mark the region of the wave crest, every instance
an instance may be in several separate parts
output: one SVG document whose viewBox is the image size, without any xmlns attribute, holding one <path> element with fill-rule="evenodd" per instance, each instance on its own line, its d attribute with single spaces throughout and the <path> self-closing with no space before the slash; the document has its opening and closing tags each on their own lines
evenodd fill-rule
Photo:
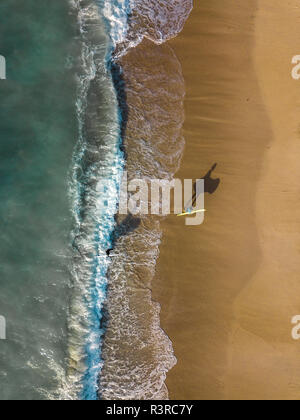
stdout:
<svg viewBox="0 0 300 420">
<path fill-rule="evenodd" d="M 193 8 L 193 0 L 117 0 L 98 0 L 98 3 L 103 9 L 105 17 L 109 23 L 112 40 L 116 49 L 115 56 L 119 57 L 127 53 L 127 51 L 142 42 L 145 37 L 157 44 L 161 44 L 177 36 L 182 30 Z"/>
</svg>

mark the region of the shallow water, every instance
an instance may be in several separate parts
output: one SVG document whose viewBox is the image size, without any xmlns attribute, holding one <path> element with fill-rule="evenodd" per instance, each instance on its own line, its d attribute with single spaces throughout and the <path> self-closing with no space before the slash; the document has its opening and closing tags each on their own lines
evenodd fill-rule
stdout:
<svg viewBox="0 0 300 420">
<path fill-rule="evenodd" d="M 176 363 L 171 342 L 160 327 L 160 305 L 152 300 L 151 287 L 156 267 L 162 235 L 160 225 L 160 217 L 137 216 L 133 217 L 119 218 L 115 248 L 111 255 L 112 262 L 109 273 L 109 285 L 107 307 L 108 326 L 103 349 L 104 366 L 100 382 L 101 396 L 106 399 L 164 399 L 169 396 L 164 383 L 166 374 Z M 182 136 L 184 85 L 180 64 L 171 48 L 166 45 L 157 45 L 147 40 L 132 50 L 120 61 L 123 72 L 128 112 L 124 142 L 125 149 L 127 153 L 126 169 L 128 173 L 128 179 L 172 179 L 179 166 L 184 146 L 184 140 Z"/>
</svg>

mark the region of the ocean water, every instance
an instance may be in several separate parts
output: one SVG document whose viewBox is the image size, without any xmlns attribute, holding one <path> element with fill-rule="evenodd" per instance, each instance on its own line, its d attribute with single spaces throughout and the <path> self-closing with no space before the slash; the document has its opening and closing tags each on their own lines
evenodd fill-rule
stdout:
<svg viewBox="0 0 300 420">
<path fill-rule="evenodd" d="M 0 312 L 7 320 L 7 341 L 0 341 L 0 399 L 45 399 L 56 395 L 68 362 L 67 340 L 68 334 L 68 304 L 70 288 L 69 266 L 71 257 L 69 243 L 70 231 L 72 224 L 68 194 L 68 174 L 78 131 L 74 105 L 76 98 L 76 83 L 74 69 L 71 68 L 70 57 L 75 54 L 74 41 L 76 34 L 76 18 L 71 15 L 68 3 L 60 0 L 24 0 L 3 0 L 0 4 L 0 50 L 7 63 L 7 80 L 0 81 L 0 216 L 1 223 L 0 240 Z"/>
<path fill-rule="evenodd" d="M 131 177 L 172 178 L 179 166 L 184 144 L 182 137 L 184 86 L 180 65 L 173 52 L 164 42 L 180 33 L 192 7 L 192 0 L 70 0 L 33 1 L 3 0 L 0 5 L 0 15 L 8 17 L 0 26 L 0 53 L 7 59 L 7 80 L 0 83 L 0 141 L 1 153 L 0 214 L 2 221 L 0 252 L 0 314 L 7 318 L 7 341 L 0 341 L 0 399 L 148 399 L 169 398 L 164 382 L 167 373 L 176 363 L 171 341 L 160 328 L 159 307 L 151 298 L 151 281 L 154 275 L 161 237 L 159 219 L 116 218 L 121 178 L 125 168 Z M 113 248 L 109 256 L 106 251 Z"/>
</svg>

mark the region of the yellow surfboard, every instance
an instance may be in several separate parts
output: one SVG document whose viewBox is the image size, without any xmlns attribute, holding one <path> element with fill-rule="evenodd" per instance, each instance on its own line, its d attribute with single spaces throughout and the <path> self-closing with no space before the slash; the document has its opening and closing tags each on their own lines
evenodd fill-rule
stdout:
<svg viewBox="0 0 300 420">
<path fill-rule="evenodd" d="M 177 215 L 177 217 L 185 216 L 189 216 L 194 214 L 202 212 L 206 212 L 206 209 L 199 209 L 201 210 L 197 210 L 189 212 L 185 212 Z"/>
</svg>

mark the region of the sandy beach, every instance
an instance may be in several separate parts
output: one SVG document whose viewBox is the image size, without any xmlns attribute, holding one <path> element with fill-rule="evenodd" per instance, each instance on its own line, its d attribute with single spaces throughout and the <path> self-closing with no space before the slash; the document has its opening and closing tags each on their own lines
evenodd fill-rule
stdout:
<svg viewBox="0 0 300 420">
<path fill-rule="evenodd" d="M 183 33 L 171 43 L 183 69 L 187 93 L 185 104 L 186 121 L 184 127 L 186 147 L 178 178 L 202 178 L 215 162 L 217 167 L 212 177 L 221 179 L 220 188 L 212 195 L 206 195 L 207 212 L 204 225 L 197 227 L 187 227 L 182 220 L 170 217 L 163 222 L 164 233 L 157 273 L 153 289 L 154 298 L 162 305 L 162 326 L 172 340 L 178 363 L 168 376 L 167 385 L 172 399 L 296 399 L 300 389 L 300 343 L 291 338 L 291 318 L 300 313 L 300 234 L 299 195 L 300 159 L 299 125 L 300 119 L 300 83 L 291 78 L 292 56 L 299 54 L 300 10 L 298 1 L 281 2 L 277 0 L 244 0 L 240 6 L 232 0 L 204 0 L 197 2 Z"/>
</svg>

